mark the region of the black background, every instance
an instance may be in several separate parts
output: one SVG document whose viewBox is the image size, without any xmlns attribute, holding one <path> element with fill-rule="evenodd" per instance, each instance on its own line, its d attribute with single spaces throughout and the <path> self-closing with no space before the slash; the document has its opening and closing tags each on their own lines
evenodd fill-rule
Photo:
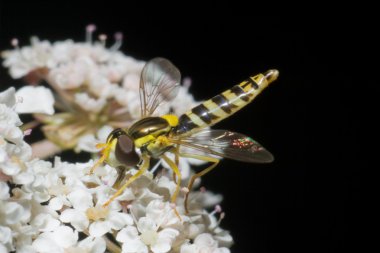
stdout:
<svg viewBox="0 0 380 253">
<path fill-rule="evenodd" d="M 235 240 L 232 252 L 342 252 L 348 250 L 360 250 L 363 246 L 360 236 L 361 232 L 361 172 L 369 166 L 366 151 L 358 142 L 362 135 L 361 127 L 367 118 L 361 109 L 374 107 L 373 100 L 367 99 L 366 94 L 376 92 L 373 88 L 378 81 L 376 65 L 371 60 L 376 59 L 378 42 L 371 36 L 377 32 L 370 27 L 377 23 L 373 20 L 360 20 L 341 17 L 334 22 L 321 13 L 315 18 L 296 17 L 291 15 L 269 16 L 271 6 L 252 8 L 235 4 L 216 4 L 210 7 L 178 3 L 176 10 L 171 11 L 165 6 L 154 6 L 149 13 L 144 8 L 132 6 L 126 2 L 63 2 L 38 1 L 34 3 L 11 2 L 0 3 L 0 49 L 10 48 L 9 41 L 16 36 L 22 45 L 26 45 L 31 34 L 53 41 L 71 38 L 77 41 L 84 41 L 84 27 L 90 23 L 96 23 L 99 32 L 108 34 L 110 38 L 114 32 L 123 31 L 125 38 L 123 52 L 139 59 L 147 60 L 156 56 L 162 56 L 171 60 L 181 71 L 184 76 L 189 76 L 194 80 L 190 90 L 198 100 L 206 99 L 230 87 L 250 75 L 276 67 L 280 72 L 280 78 L 249 106 L 229 119 L 219 123 L 218 128 L 228 129 L 248 134 L 261 143 L 275 155 L 275 163 L 268 165 L 251 165 L 225 159 L 213 173 L 206 175 L 203 182 L 208 188 L 225 196 L 222 206 L 227 215 L 221 226 L 230 230 Z M 6 71 L 1 68 L 0 73 L 1 89 L 21 81 L 11 80 Z"/>
</svg>

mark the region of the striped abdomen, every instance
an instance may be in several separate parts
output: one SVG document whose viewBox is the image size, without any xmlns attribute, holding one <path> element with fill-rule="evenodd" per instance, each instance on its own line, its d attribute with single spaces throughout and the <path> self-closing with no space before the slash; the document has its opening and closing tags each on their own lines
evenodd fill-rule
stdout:
<svg viewBox="0 0 380 253">
<path fill-rule="evenodd" d="M 263 74 L 259 74 L 249 78 L 231 88 L 195 107 L 181 116 L 179 119 L 179 124 L 176 129 L 176 134 L 189 134 L 198 131 L 198 130 L 207 126 L 211 126 L 228 117 L 236 112 L 248 104 L 265 88 L 278 77 L 278 70 L 269 70 Z"/>
</svg>

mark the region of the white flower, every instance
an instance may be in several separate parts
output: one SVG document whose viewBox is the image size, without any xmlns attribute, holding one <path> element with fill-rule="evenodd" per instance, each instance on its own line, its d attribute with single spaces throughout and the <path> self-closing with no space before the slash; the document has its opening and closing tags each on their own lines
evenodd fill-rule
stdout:
<svg viewBox="0 0 380 253">
<path fill-rule="evenodd" d="M 186 86 L 180 86 L 178 93 L 174 100 L 170 102 L 170 105 L 176 115 L 181 115 L 183 114 L 192 108 L 199 104 L 199 102 L 196 102 L 193 96 L 189 93 L 188 89 L 190 84 L 186 85 L 185 83 Z"/>
<path fill-rule="evenodd" d="M 4 248 L 2 249 L 5 249 L 4 252 L 11 251 L 12 249 L 12 232 L 10 228 L 9 227 L 1 226 L 0 224 L 0 245 L 3 245 Z M 1 249 L 0 247 L 0 251 L 1 253 Z"/>
<path fill-rule="evenodd" d="M 4 244 L 0 244 L 0 253 L 7 253 L 11 250 L 8 250 Z"/>
<path fill-rule="evenodd" d="M 63 211 L 60 217 L 61 221 L 66 223 L 70 223 L 79 231 L 83 231 L 88 228 L 89 232 L 91 236 L 96 237 L 102 236 L 107 233 L 111 231 L 111 229 L 119 230 L 126 225 L 131 225 L 133 221 L 129 214 L 119 212 L 120 209 L 112 209 L 115 205 L 110 206 L 110 209 L 99 206 L 94 207 L 92 194 L 90 192 L 83 189 L 78 189 L 71 192 L 67 197 L 72 205 L 74 209 L 67 209 Z"/>
<path fill-rule="evenodd" d="M 70 247 L 65 250 L 65 253 L 101 253 L 105 252 L 106 248 L 106 244 L 103 238 L 101 238 L 97 237 L 97 238 L 89 236 L 81 241 L 76 244 L 78 245 Z"/>
<path fill-rule="evenodd" d="M 9 198 L 10 197 L 9 190 L 9 185 L 8 187 L 7 183 L 3 182 L 0 181 L 0 200 L 5 200 Z"/>
<path fill-rule="evenodd" d="M 179 234 L 178 230 L 172 227 L 181 227 L 181 220 L 176 215 L 169 203 L 156 199 L 149 203 L 146 208 L 146 216 L 139 218 L 135 227 L 129 226 L 119 232 L 116 238 L 119 241 L 123 243 L 122 251 L 128 253 L 133 252 L 148 252 L 149 249 L 155 253 L 164 253 L 170 250 L 174 241 Z M 183 216 L 183 219 L 187 218 Z"/>
<path fill-rule="evenodd" d="M 14 111 L 13 106 L 15 105 L 16 101 L 16 94 L 15 89 L 16 88 L 12 87 L 0 93 L 0 121 L 1 127 L 3 131 L 0 132 L 3 136 L 5 128 L 4 130 L 5 125 L 10 126 L 14 128 L 14 126 L 20 126 L 22 122 L 21 121 L 18 115 Z"/>
<path fill-rule="evenodd" d="M 118 234 L 116 238 L 119 241 L 124 243 L 122 248 L 122 252 L 125 253 L 131 253 L 135 252 L 138 253 L 148 253 L 148 247 L 141 241 L 139 237 L 139 233 L 136 227 L 130 226 L 127 227 L 122 229 Z"/>
<path fill-rule="evenodd" d="M 83 109 L 90 112 L 100 112 L 106 104 L 106 102 L 105 98 L 96 99 L 92 98 L 86 93 L 76 93 L 75 96 L 75 102 Z"/>
<path fill-rule="evenodd" d="M 171 228 L 166 228 L 158 232 L 157 231 L 158 228 L 154 221 L 148 218 L 144 217 L 139 219 L 137 227 L 129 226 L 121 230 L 118 234 L 116 238 L 119 241 L 123 243 L 122 252 L 125 253 L 132 253 L 137 252 L 146 253 L 150 250 L 155 253 L 165 253 L 169 251 L 173 242 L 180 232 Z"/>
<path fill-rule="evenodd" d="M 41 113 L 50 115 L 54 114 L 54 108 L 53 106 L 54 102 L 54 98 L 52 92 L 48 89 L 42 86 L 34 87 L 36 86 L 24 86 L 16 92 L 16 96 L 21 98 L 21 102 L 17 104 L 16 109 L 17 113 Z"/>
<path fill-rule="evenodd" d="M 204 193 L 201 189 L 201 194 L 198 194 L 194 199 L 194 201 L 201 203 L 201 205 L 207 208 L 210 208 L 215 206 L 221 203 L 223 199 L 223 196 L 220 194 L 216 194 L 210 191 L 204 191 Z"/>
<path fill-rule="evenodd" d="M 60 222 L 50 214 L 46 213 L 39 213 L 41 214 L 37 214 L 31 222 L 31 225 L 36 228 L 38 228 L 39 231 L 44 231 L 42 232 L 49 231 L 53 231 L 60 226 Z"/>
<path fill-rule="evenodd" d="M 89 74 L 88 82 L 89 92 L 97 97 L 105 99 L 113 99 L 116 94 L 122 90 L 119 86 L 120 85 L 111 82 L 106 76 L 102 75 L 99 73 L 99 69 L 98 69 L 91 71 Z"/>
<path fill-rule="evenodd" d="M 5 58 L 3 65 L 10 68 L 10 73 L 13 78 L 19 78 L 24 76 L 34 70 L 46 67 L 54 67 L 56 64 L 55 60 L 51 56 L 51 52 L 52 48 L 50 42 L 46 41 L 41 41 L 34 37 L 31 40 L 31 46 L 27 46 L 20 49 L 10 51 L 6 51 L 2 53 L 3 58 Z"/>
<path fill-rule="evenodd" d="M 15 105 L 16 101 L 15 92 L 15 88 L 13 87 L 11 87 L 6 90 L 0 93 L 0 104 L 4 104 L 7 107 L 11 107 Z"/>
<path fill-rule="evenodd" d="M 74 89 L 79 87 L 87 81 L 88 70 L 92 67 L 88 65 L 93 65 L 91 61 L 89 62 L 83 59 L 79 59 L 72 62 L 67 62 L 51 70 L 48 77 L 50 81 L 57 85 L 60 88 L 65 90 L 68 89 Z"/>
<path fill-rule="evenodd" d="M 116 51 L 120 47 L 121 37 L 117 37 L 115 45 L 108 49 L 101 43 L 93 43 L 90 35 L 88 43 L 75 43 L 70 40 L 53 43 L 32 38 L 32 45 L 5 51 L 2 56 L 5 60 L 4 64 L 10 71 L 14 78 L 37 76 L 35 78 L 44 80 L 53 87 L 59 98 L 57 105 L 63 112 L 52 117 L 38 115 L 38 120 L 48 125 L 42 128 L 48 139 L 63 149 L 72 148 L 79 150 L 78 141 L 84 135 L 95 134 L 96 130 L 107 124 L 114 128 L 121 127 L 128 127 L 141 117 L 140 112 L 139 80 L 141 71 L 145 63 Z M 193 107 L 197 103 L 188 91 L 189 84 L 185 87 L 181 87 L 177 97 L 172 101 L 162 105 L 156 110 L 155 115 L 163 115 L 172 109 L 178 116 Z M 29 112 L 31 108 L 42 105 L 43 99 L 38 99 L 35 104 L 25 103 L 17 106 L 20 112 Z M 186 167 L 190 167 L 186 163 L 187 159 L 183 158 L 181 162 Z M 51 114 L 52 110 L 45 110 L 41 112 Z M 184 169 L 184 175 L 188 175 L 188 169 Z"/>
<path fill-rule="evenodd" d="M 11 225 L 17 224 L 18 223 L 27 221 L 29 219 L 27 219 L 30 215 L 30 210 L 25 209 L 22 205 L 16 202 L 8 202 L 2 203 L 0 202 L 1 203 L 0 208 L 0 224 Z"/>
<path fill-rule="evenodd" d="M 218 242 L 213 239 L 212 235 L 207 233 L 203 233 L 203 234 L 198 235 L 195 239 L 193 244 L 183 244 L 181 248 L 180 253 L 228 253 L 231 251 L 230 250 L 224 247 L 219 248 L 218 246 Z"/>
<path fill-rule="evenodd" d="M 87 134 L 79 138 L 77 148 L 76 146 L 76 151 L 84 151 L 92 153 L 96 153 L 100 150 L 95 147 L 99 143 L 105 143 L 107 138 L 109 134 L 113 129 L 110 125 L 105 125 L 99 129 L 95 135 L 93 134 Z"/>
<path fill-rule="evenodd" d="M 150 219 L 155 221 L 160 227 L 166 227 L 179 225 L 183 221 L 187 221 L 187 217 L 185 216 L 181 217 L 182 221 L 179 218 L 178 218 L 170 204 L 159 199 L 155 200 L 150 201 L 146 208 L 146 217 Z"/>
<path fill-rule="evenodd" d="M 67 226 L 59 226 L 54 230 L 50 232 L 45 232 L 39 235 L 34 241 L 32 245 L 35 250 L 42 253 L 61 252 L 66 252 L 64 250 L 77 244 L 78 238 L 78 233 L 71 228 Z"/>
</svg>

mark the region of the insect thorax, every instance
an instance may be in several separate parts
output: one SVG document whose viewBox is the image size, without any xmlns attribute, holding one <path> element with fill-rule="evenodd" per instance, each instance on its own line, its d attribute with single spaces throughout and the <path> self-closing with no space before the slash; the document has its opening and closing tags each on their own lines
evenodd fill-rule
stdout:
<svg viewBox="0 0 380 253">
<path fill-rule="evenodd" d="M 173 147 L 165 142 L 165 137 L 172 129 L 169 123 L 166 119 L 159 117 L 148 117 L 140 120 L 133 124 L 128 130 L 128 134 L 135 140 L 135 144 L 137 148 L 140 148 L 142 152 L 146 152 L 153 157 L 157 157 L 164 153 Z"/>
<path fill-rule="evenodd" d="M 169 125 L 168 121 L 160 117 L 146 117 L 136 122 L 128 129 L 128 133 L 132 138 L 136 140 L 143 137 L 150 135 L 154 136 L 152 137 L 157 137 L 163 134 L 164 134 L 168 133 L 171 129 L 170 125 Z"/>
</svg>

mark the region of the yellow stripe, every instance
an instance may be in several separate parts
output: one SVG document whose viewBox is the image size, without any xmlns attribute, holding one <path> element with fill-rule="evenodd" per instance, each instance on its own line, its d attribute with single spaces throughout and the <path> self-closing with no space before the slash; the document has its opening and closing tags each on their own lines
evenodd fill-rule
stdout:
<svg viewBox="0 0 380 253">
<path fill-rule="evenodd" d="M 191 112 L 186 114 L 189 116 L 189 117 L 193 122 L 194 123 L 199 126 L 202 126 L 207 125 L 202 119 L 195 114 L 190 111 Z"/>
<path fill-rule="evenodd" d="M 229 101 L 231 103 L 238 107 L 239 108 L 231 109 L 234 111 L 238 110 L 247 105 L 247 102 L 246 102 L 242 100 L 229 90 L 226 91 L 222 93 Z"/>
<path fill-rule="evenodd" d="M 203 103 L 206 108 L 212 113 L 217 116 L 223 119 L 224 118 L 229 116 L 229 114 L 225 112 L 220 108 L 219 109 L 219 105 L 210 100 L 208 100 Z"/>
</svg>

